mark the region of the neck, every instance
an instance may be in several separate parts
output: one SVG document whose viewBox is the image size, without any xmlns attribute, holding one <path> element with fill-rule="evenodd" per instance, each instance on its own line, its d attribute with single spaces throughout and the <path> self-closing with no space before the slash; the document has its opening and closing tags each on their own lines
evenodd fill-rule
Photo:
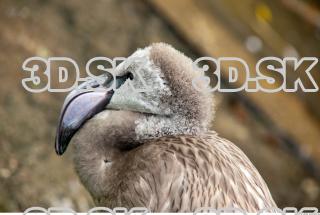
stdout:
<svg viewBox="0 0 320 215">
<path fill-rule="evenodd" d="M 138 140 L 150 139 L 168 136 L 179 135 L 196 135 L 202 133 L 206 131 L 205 127 L 201 125 L 201 123 L 195 120 L 191 120 L 179 115 L 175 115 L 170 117 L 165 116 L 153 115 L 147 115 L 140 117 L 136 122 L 136 126 L 135 131 Z"/>
</svg>

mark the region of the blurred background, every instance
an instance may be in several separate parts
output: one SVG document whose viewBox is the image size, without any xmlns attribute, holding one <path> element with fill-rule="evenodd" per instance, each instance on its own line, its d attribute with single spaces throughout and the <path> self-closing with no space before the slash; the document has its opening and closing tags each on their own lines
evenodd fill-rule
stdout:
<svg viewBox="0 0 320 215">
<path fill-rule="evenodd" d="M 25 59 L 34 56 L 50 57 L 55 56 L 64 56 L 72 58 L 77 61 L 83 74 L 87 60 L 97 56 L 116 57 L 129 55 L 139 47 L 144 47 L 154 42 L 167 42 L 194 59 L 203 56 L 219 57 L 228 56 L 240 57 L 246 61 L 254 73 L 256 61 L 265 56 L 320 57 L 320 2 L 316 0 L 196 0 L 179 0 L 175 1 L 163 0 L 128 1 L 120 0 L 67 0 L 0 0 L 0 196 L 0 211 L 22 211 L 31 206 L 49 207 L 54 206 L 66 206 L 84 212 L 93 206 L 91 199 L 80 183 L 73 169 L 71 152 L 60 158 L 54 153 L 54 136 L 59 112 L 66 93 L 29 93 L 22 87 L 21 80 L 24 76 L 21 67 Z M 248 93 L 215 93 L 215 101 L 217 105 L 216 116 L 212 126 L 222 136 L 232 141 L 245 151 L 267 182 L 275 200 L 280 208 L 288 206 L 298 207 L 309 206 L 320 207 L 320 93 Z M 319 64 L 315 75 L 318 85 L 320 82 Z M 289 73 L 292 79 L 295 74 Z"/>
</svg>

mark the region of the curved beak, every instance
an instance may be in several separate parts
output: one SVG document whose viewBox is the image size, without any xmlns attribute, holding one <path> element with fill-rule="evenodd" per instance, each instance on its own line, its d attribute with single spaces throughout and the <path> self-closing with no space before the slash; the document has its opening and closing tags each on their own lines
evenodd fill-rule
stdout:
<svg viewBox="0 0 320 215">
<path fill-rule="evenodd" d="M 62 155 L 66 150 L 72 138 L 77 131 L 84 125 L 86 121 L 105 109 L 108 104 L 109 104 L 114 93 L 114 90 L 101 90 L 100 86 L 97 90 L 93 89 L 98 86 L 98 82 L 94 80 L 90 80 L 81 84 L 78 88 L 74 90 L 67 96 L 65 100 L 60 114 L 59 121 L 56 133 L 55 146 L 55 150 L 58 155 Z M 119 88 L 129 77 L 128 75 L 116 77 L 116 88 Z M 106 83 L 103 85 L 108 85 L 111 83 Z"/>
</svg>

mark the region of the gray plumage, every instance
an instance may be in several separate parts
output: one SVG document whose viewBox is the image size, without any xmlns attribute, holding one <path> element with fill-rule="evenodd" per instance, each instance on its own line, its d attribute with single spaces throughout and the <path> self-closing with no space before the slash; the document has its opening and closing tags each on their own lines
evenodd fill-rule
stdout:
<svg viewBox="0 0 320 215">
<path fill-rule="evenodd" d="M 71 142 L 75 149 L 74 154 L 75 166 L 81 180 L 92 196 L 97 206 L 116 207 L 145 207 L 154 212 L 191 212 L 200 207 L 211 207 L 215 208 L 232 207 L 240 208 L 250 212 L 255 212 L 263 208 L 276 206 L 264 181 L 256 169 L 242 151 L 229 141 L 219 137 L 215 132 L 206 130 L 211 122 L 213 107 L 212 94 L 205 92 L 199 92 L 192 87 L 191 80 L 201 74 L 193 70 L 191 60 L 170 46 L 160 43 L 135 52 L 131 57 L 147 58 L 147 64 L 142 66 L 141 75 L 148 85 L 153 87 L 152 91 L 137 94 L 133 92 L 128 84 L 123 85 L 116 91 L 107 107 L 85 123 L 75 134 Z M 129 65 L 119 65 L 116 70 L 117 75 L 123 75 L 129 71 L 134 72 L 139 66 L 139 62 L 134 61 Z M 133 78 L 133 85 L 138 86 L 142 84 Z"/>
</svg>

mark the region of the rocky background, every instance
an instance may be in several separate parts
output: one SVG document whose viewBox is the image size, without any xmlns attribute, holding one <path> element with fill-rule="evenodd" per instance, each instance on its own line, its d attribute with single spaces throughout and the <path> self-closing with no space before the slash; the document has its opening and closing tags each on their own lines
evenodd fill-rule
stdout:
<svg viewBox="0 0 320 215">
<path fill-rule="evenodd" d="M 34 56 L 64 56 L 73 58 L 80 66 L 80 70 L 84 73 L 85 63 L 91 58 L 97 56 L 117 57 L 129 55 L 139 47 L 144 47 L 153 42 L 168 42 L 194 59 L 201 54 L 176 27 L 154 4 L 147 1 L 101 0 L 68 1 L 58 0 L 1 0 L 0 5 L 0 151 L 0 211 L 23 211 L 30 206 L 40 206 L 45 208 L 53 206 L 63 206 L 72 208 L 77 211 L 85 212 L 93 205 L 92 201 L 75 174 L 72 164 L 72 151 L 59 158 L 54 151 L 55 130 L 59 113 L 65 94 L 44 92 L 38 94 L 27 92 L 21 85 L 22 78 L 26 77 L 21 68 L 23 62 L 26 58 Z M 318 172 L 312 167 L 319 165 L 318 161 L 312 157 L 306 163 L 278 140 L 270 130 L 270 125 L 260 118 L 263 112 L 257 111 L 243 95 L 217 93 L 214 98 L 217 105 L 216 116 L 212 126 L 224 137 L 232 141 L 245 151 L 264 177 L 279 207 L 291 206 L 295 207 L 310 206 L 320 207 L 320 190 Z M 246 17 L 254 7 L 257 18 L 270 19 L 270 12 L 272 17 L 283 16 L 281 20 L 268 20 L 284 41 L 288 39 L 302 49 L 286 50 L 293 55 L 299 50 L 305 55 L 320 57 L 319 26 L 315 28 L 306 18 L 298 18 L 302 24 L 290 25 L 299 15 L 288 6 L 275 10 L 280 1 L 244 1 L 241 7 L 236 6 L 234 1 L 204 1 L 198 1 L 206 5 L 208 9 L 212 8 L 212 14 L 220 19 L 224 26 L 233 35 L 237 36 L 240 27 L 241 35 L 251 34 L 245 27 L 250 17 Z M 317 115 L 319 108 L 316 96 L 303 94 L 299 97 L 312 117 L 318 120 Z M 317 18 L 317 5 L 312 1 L 300 1 L 311 7 Z M 230 17 L 241 21 L 243 26 L 234 26 Z M 292 33 L 294 38 L 287 36 L 284 29 L 289 26 Z M 192 21 L 192 10 L 184 9 L 191 17 L 187 22 Z M 305 142 L 299 142 L 299 148 Z"/>
</svg>

